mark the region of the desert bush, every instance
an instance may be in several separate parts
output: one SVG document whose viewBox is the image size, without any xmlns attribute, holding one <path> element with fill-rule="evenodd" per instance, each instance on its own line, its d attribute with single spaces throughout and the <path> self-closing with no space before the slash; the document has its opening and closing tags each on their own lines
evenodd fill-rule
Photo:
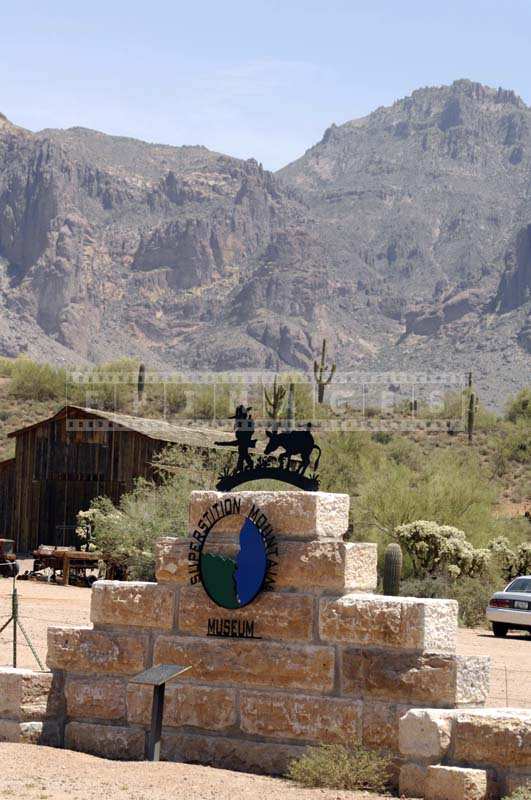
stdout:
<svg viewBox="0 0 531 800">
<path fill-rule="evenodd" d="M 492 555 L 492 559 L 497 565 L 504 578 L 509 581 L 518 576 L 531 573 L 531 542 L 523 542 L 515 547 L 510 545 L 509 541 L 506 537 L 500 536 L 489 543 L 489 549 Z"/>
<path fill-rule="evenodd" d="M 89 371 L 82 373 L 83 381 L 72 380 L 69 384 L 69 397 L 74 402 L 80 405 L 110 411 L 123 412 L 133 405 L 136 398 L 139 362 L 128 358 L 123 358 L 115 361 L 102 364 Z"/>
<path fill-rule="evenodd" d="M 519 420 L 525 420 L 529 423 L 531 420 L 531 387 L 526 387 L 519 392 L 516 396 L 507 403 L 506 410 L 506 419 L 513 423 Z"/>
<path fill-rule="evenodd" d="M 158 486 L 140 479 L 132 492 L 124 494 L 116 507 L 108 497 L 95 498 L 88 510 L 79 512 L 77 534 L 89 549 L 100 551 L 104 561 L 122 569 L 129 580 L 155 580 L 155 543 L 158 538 L 165 535 L 175 536 L 184 534 L 187 530 L 187 508 L 191 486 L 187 476 L 179 474 L 171 476 Z"/>
<path fill-rule="evenodd" d="M 6 357 L 0 357 L 0 377 L 10 377 L 13 368 L 14 360 Z"/>
<path fill-rule="evenodd" d="M 389 459 L 396 464 L 402 464 L 411 469 L 417 471 L 422 469 L 424 458 L 422 452 L 417 444 L 403 436 L 399 436 L 392 441 L 387 448 L 386 453 Z"/>
<path fill-rule="evenodd" d="M 48 364 L 39 364 L 23 358 L 18 358 L 12 364 L 10 373 L 9 394 L 18 400 L 29 401 L 66 400 L 67 372 L 63 369 L 54 367 Z"/>
<path fill-rule="evenodd" d="M 385 431 L 377 431 L 371 435 L 372 440 L 380 444 L 385 445 L 389 444 L 393 439 L 392 433 Z"/>
<path fill-rule="evenodd" d="M 506 795 L 503 800 L 531 800 L 531 780 L 513 791 L 510 795 Z"/>
<path fill-rule="evenodd" d="M 402 463 L 395 463 L 388 460 L 380 464 L 360 487 L 353 512 L 356 526 L 362 530 L 365 537 L 375 537 L 386 545 L 397 527 L 419 519 L 436 520 L 440 523 L 466 529 L 470 540 L 475 545 L 484 544 L 495 534 L 496 524 L 492 513 L 496 496 L 495 488 L 483 473 L 475 454 L 452 449 L 448 451 L 433 453 L 421 463 L 420 469 L 414 469 Z"/>
<path fill-rule="evenodd" d="M 460 576 L 476 577 L 482 575 L 489 565 L 490 553 L 485 549 L 475 549 L 467 540 L 464 532 L 452 526 L 441 525 L 433 521 L 420 520 L 399 526 L 395 530 L 394 535 L 411 560 L 415 577 L 421 578 L 432 576 L 447 576 L 454 579 Z"/>
<path fill-rule="evenodd" d="M 389 782 L 391 762 L 389 758 L 385 756 L 357 745 L 347 747 L 341 744 L 328 744 L 317 747 L 311 747 L 298 759 L 291 762 L 287 774 L 288 778 L 306 787 L 317 788 L 328 788 L 340 790 L 383 792 Z"/>
</svg>

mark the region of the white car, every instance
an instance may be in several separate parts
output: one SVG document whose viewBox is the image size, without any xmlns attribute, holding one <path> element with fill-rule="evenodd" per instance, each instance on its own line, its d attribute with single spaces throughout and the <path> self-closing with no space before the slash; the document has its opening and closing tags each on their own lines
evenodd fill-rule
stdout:
<svg viewBox="0 0 531 800">
<path fill-rule="evenodd" d="M 490 600 L 486 610 L 486 617 L 491 623 L 494 636 L 499 637 L 505 637 L 509 629 L 526 630 L 531 633 L 531 575 L 518 577 L 511 581 L 503 591 L 495 593 Z"/>
</svg>

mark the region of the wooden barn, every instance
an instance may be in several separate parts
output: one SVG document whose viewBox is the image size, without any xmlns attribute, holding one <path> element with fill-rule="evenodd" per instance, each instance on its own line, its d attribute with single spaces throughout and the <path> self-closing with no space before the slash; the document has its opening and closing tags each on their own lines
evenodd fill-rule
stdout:
<svg viewBox="0 0 531 800">
<path fill-rule="evenodd" d="M 0 463 L 0 537 L 14 539 L 18 553 L 28 553 L 41 544 L 59 546 L 76 544 L 75 528 L 77 512 L 88 508 L 93 497 L 106 495 L 116 502 L 122 494 L 132 489 L 136 477 L 153 478 L 155 474 L 152 464 L 153 456 L 169 444 L 178 445 L 182 450 L 205 454 L 215 446 L 214 441 L 232 437 L 219 431 L 181 427 L 159 420 L 143 418 L 69 405 L 50 418 L 8 434 L 16 439 L 15 457 Z"/>
</svg>

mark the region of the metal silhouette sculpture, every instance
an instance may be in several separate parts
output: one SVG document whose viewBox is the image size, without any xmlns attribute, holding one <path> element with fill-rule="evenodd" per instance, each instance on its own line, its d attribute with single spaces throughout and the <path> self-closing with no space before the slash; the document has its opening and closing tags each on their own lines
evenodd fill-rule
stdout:
<svg viewBox="0 0 531 800">
<path fill-rule="evenodd" d="M 276 480 L 287 483 L 306 491 L 317 491 L 319 487 L 319 479 L 316 473 L 320 460 L 321 448 L 315 442 L 311 429 L 311 423 L 307 423 L 306 430 L 266 431 L 267 441 L 263 456 L 259 455 L 254 462 L 248 450 L 256 448 L 255 424 L 251 414 L 252 408 L 239 405 L 230 419 L 234 419 L 235 440 L 227 442 L 216 442 L 218 446 L 238 447 L 238 458 L 236 466 L 233 471 L 227 466 L 219 478 L 216 488 L 221 491 L 229 491 L 241 484 L 258 480 Z M 311 455 L 314 450 L 318 451 L 312 475 L 306 474 L 310 466 Z M 283 451 L 278 457 L 271 455 L 277 450 Z"/>
<path fill-rule="evenodd" d="M 292 456 L 301 455 L 301 461 L 297 468 L 299 474 L 304 475 L 310 463 L 310 457 L 313 450 L 317 449 L 319 453 L 315 462 L 314 470 L 317 470 L 321 454 L 321 448 L 317 445 L 311 432 L 311 423 L 308 423 L 306 430 L 294 430 L 286 432 L 265 431 L 269 440 L 266 446 L 265 453 L 267 455 L 280 448 L 285 451 L 277 458 L 282 469 L 284 467 L 285 459 L 288 458 L 288 470 L 290 466 Z"/>
</svg>

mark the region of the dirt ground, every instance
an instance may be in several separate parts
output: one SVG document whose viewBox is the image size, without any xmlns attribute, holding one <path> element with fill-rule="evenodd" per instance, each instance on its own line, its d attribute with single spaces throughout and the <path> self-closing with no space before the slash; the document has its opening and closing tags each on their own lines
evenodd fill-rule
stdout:
<svg viewBox="0 0 531 800">
<path fill-rule="evenodd" d="M 488 655 L 492 658 L 491 675 L 491 689 L 487 704 L 495 706 L 531 707 L 531 636 L 525 633 L 509 635 L 506 639 L 495 639 L 489 629 L 460 629 L 458 635 L 458 653 L 462 655 Z M 90 600 L 90 589 L 76 587 L 68 587 L 31 581 L 16 581 L 19 596 L 21 621 L 44 664 L 46 656 L 46 629 L 50 624 L 90 624 L 89 610 Z M 11 581 L 0 578 L 0 627 L 9 615 L 11 606 Z M 0 665 L 12 665 L 12 628 L 10 625 L 0 636 Z M 18 666 L 37 668 L 33 655 L 19 632 Z"/>
<path fill-rule="evenodd" d="M 378 795 L 319 789 L 305 790 L 283 780 L 187 764 L 132 762 L 114 762 L 71 751 L 61 751 L 29 745 L 0 744 L 0 799 L 19 797 L 28 800 L 84 800 L 96 796 L 118 800 L 239 800 L 256 800 L 265 796 L 270 800 L 383 800 Z"/>
</svg>

